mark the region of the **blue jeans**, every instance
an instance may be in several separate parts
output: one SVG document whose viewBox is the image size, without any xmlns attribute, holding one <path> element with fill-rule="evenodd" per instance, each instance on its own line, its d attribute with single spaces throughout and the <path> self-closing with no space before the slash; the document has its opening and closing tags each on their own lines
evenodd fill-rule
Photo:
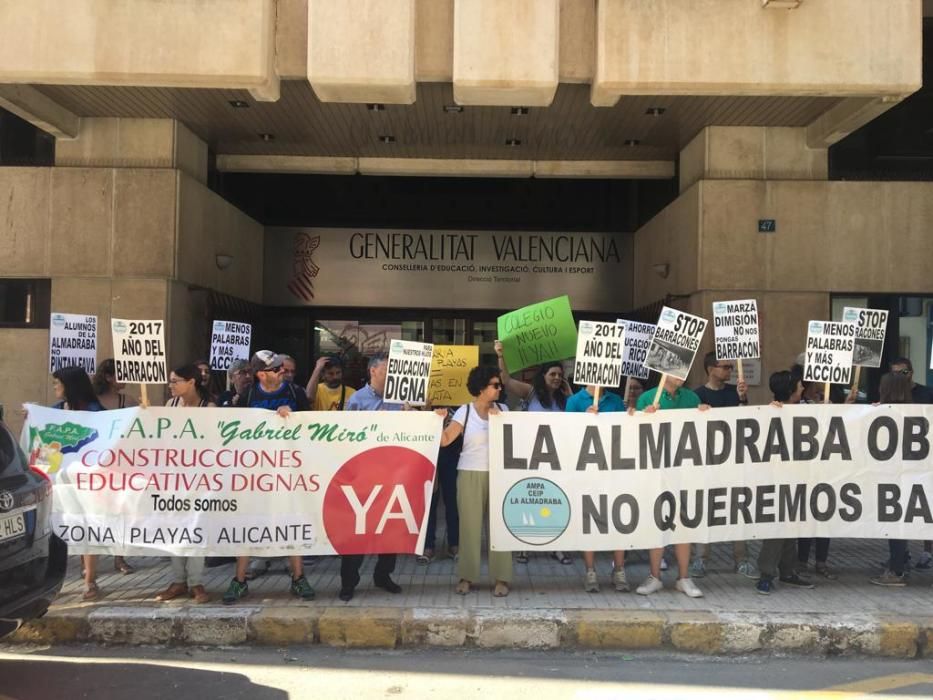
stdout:
<svg viewBox="0 0 933 700">
<path fill-rule="evenodd" d="M 443 497 L 445 509 L 448 547 L 459 547 L 459 516 L 457 502 L 457 466 L 460 453 L 441 447 L 438 458 L 437 477 L 440 487 L 434 491 L 429 509 L 429 516 L 425 540 L 425 549 L 435 549 L 436 541 L 437 509 L 439 497 Z"/>
</svg>

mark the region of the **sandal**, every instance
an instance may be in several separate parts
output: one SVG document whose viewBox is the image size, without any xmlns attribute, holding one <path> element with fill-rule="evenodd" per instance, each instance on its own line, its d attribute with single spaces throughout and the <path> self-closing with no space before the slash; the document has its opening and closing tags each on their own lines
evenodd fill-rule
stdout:
<svg viewBox="0 0 933 700">
<path fill-rule="evenodd" d="M 114 570 L 119 573 L 126 575 L 132 574 L 136 571 L 123 557 L 115 556 L 114 559 Z"/>
<path fill-rule="evenodd" d="M 88 602 L 97 600 L 100 596 L 100 590 L 96 581 L 88 584 L 84 593 L 82 596 L 82 601 Z"/>
<path fill-rule="evenodd" d="M 435 557 L 433 549 L 425 549 L 422 555 L 418 555 L 416 558 L 417 563 L 421 565 L 426 565 L 434 561 Z"/>
<path fill-rule="evenodd" d="M 471 582 L 461 578 L 455 589 L 456 594 L 461 595 L 466 595 L 470 593 L 471 589 Z"/>
<path fill-rule="evenodd" d="M 516 558 L 516 562 L 522 564 L 527 564 L 529 560 L 528 553 L 523 551 L 517 553 Z"/>
<path fill-rule="evenodd" d="M 559 562 L 563 565 L 570 565 L 574 562 L 571 557 L 562 552 L 556 551 L 550 553 L 549 556 L 553 559 Z"/>
<path fill-rule="evenodd" d="M 502 581 L 497 581 L 494 588 L 493 595 L 495 597 L 504 597 L 508 596 L 509 592 L 509 588 L 508 584 Z"/>
</svg>

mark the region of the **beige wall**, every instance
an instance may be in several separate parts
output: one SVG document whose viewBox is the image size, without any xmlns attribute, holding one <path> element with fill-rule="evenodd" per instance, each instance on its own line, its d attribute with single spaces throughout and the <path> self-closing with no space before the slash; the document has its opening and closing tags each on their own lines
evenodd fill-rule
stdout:
<svg viewBox="0 0 933 700">
<path fill-rule="evenodd" d="M 0 83 L 148 85 L 195 87 L 260 88 L 273 76 L 274 0 L 182 0 L 102 2 L 98 0 L 29 0 L 29 2 L 0 2 Z"/>
<path fill-rule="evenodd" d="M 921 86 L 921 0 L 809 0 L 793 11 L 764 10 L 760 2 L 744 0 L 653 0 L 605 0 L 598 3 L 596 71 L 594 85 L 594 102 L 610 103 L 623 94 L 762 94 L 841 95 L 909 94 Z"/>
</svg>

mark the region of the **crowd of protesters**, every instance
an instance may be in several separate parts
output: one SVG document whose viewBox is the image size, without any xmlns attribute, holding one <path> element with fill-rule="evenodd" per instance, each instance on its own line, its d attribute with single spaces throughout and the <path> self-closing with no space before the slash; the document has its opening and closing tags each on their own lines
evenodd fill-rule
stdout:
<svg viewBox="0 0 933 700">
<path fill-rule="evenodd" d="M 442 499 L 446 518 L 446 551 L 457 563 L 456 593 L 465 595 L 476 587 L 481 576 L 482 542 L 489 520 L 489 416 L 507 410 L 505 391 L 520 410 L 543 412 L 626 412 L 681 409 L 706 411 L 749 404 L 746 381 L 731 382 L 734 362 L 718 360 L 713 352 L 703 358 L 707 382 L 693 391 L 670 375 L 662 386 L 648 387 L 644 381 L 630 377 L 623 395 L 607 391 L 583 385 L 574 394 L 559 361 L 540 366 L 527 383 L 509 375 L 497 340 L 498 366 L 479 366 L 471 370 L 466 385 L 474 400 L 462 406 L 436 410 L 445 419 L 423 553 L 416 560 L 428 566 L 437 554 L 437 509 Z M 342 360 L 336 356 L 319 357 L 305 386 L 295 383 L 297 365 L 292 357 L 261 349 L 249 361 L 239 360 L 229 365 L 225 390 L 213 392 L 211 366 L 202 359 L 170 371 L 168 407 L 247 407 L 274 411 L 282 417 L 298 411 L 401 410 L 409 407 L 384 403 L 387 355 L 379 352 L 367 361 L 368 382 L 358 389 L 344 383 Z M 829 538 L 764 539 L 753 564 L 748 542 L 732 542 L 734 573 L 756 580 L 756 591 L 767 596 L 778 586 L 814 588 L 813 576 L 829 581 L 837 578 L 828 565 Z M 52 374 L 55 408 L 82 411 L 112 410 L 139 405 L 116 379 L 114 360 L 103 360 L 92 378 L 79 367 L 63 367 Z M 677 572 L 675 588 L 693 599 L 704 595 L 693 579 L 706 576 L 711 544 L 679 544 L 649 551 L 649 576 L 636 587 L 637 594 L 650 595 L 663 589 L 662 577 L 671 549 Z M 202 604 L 211 600 L 204 583 L 205 557 L 171 557 L 172 583 L 155 597 L 159 602 L 185 597 Z M 774 408 L 797 403 L 824 403 L 824 384 L 804 382 L 800 359 L 788 369 L 773 373 L 768 382 Z M 933 403 L 933 391 L 914 382 L 910 359 L 897 358 L 880 380 L 880 403 Z M 513 562 L 528 563 L 528 554 L 488 550 L 487 556 L 494 597 L 508 596 L 513 578 Z M 907 541 L 889 540 L 889 558 L 882 573 L 869 580 L 878 586 L 903 586 L 911 564 Z M 249 593 L 248 580 L 270 569 L 268 559 L 258 569 L 250 568 L 250 557 L 237 557 L 234 574 L 221 601 L 233 605 Z M 359 582 L 363 555 L 344 555 L 341 562 L 339 599 L 350 601 Z M 316 594 L 304 574 L 305 558 L 288 556 L 292 595 L 304 600 L 313 600 Z M 403 589 L 390 577 L 396 566 L 396 554 L 379 554 L 372 584 L 392 594 Z M 96 600 L 101 594 L 97 581 L 99 555 L 82 555 L 84 600 Z M 612 551 L 611 581 L 615 591 L 629 592 L 623 550 Z M 600 591 L 594 552 L 583 552 L 585 592 Z M 853 403 L 857 392 L 834 387 L 828 401 L 836 403 Z M 926 542 L 914 568 L 932 569 L 931 542 Z M 122 557 L 114 556 L 115 571 L 130 575 L 136 570 Z M 563 564 L 573 564 L 573 558 L 565 552 L 548 553 Z M 811 550 L 816 554 L 812 569 L 809 563 Z"/>
</svg>

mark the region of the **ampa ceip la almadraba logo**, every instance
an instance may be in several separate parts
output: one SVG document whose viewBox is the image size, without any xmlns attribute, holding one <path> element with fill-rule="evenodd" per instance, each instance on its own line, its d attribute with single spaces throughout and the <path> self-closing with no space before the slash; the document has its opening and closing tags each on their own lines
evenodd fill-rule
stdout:
<svg viewBox="0 0 933 700">
<path fill-rule="evenodd" d="M 555 483 L 547 479 L 532 477 L 519 480 L 507 491 L 502 505 L 503 519 L 507 529 L 518 540 L 529 545 L 545 545 L 555 541 L 564 533 L 570 523 L 571 509 L 569 500 L 565 492 Z"/>
<path fill-rule="evenodd" d="M 99 437 L 98 431 L 75 423 L 66 422 L 59 424 L 55 423 L 39 428 L 35 426 L 29 426 L 29 466 L 41 469 L 51 476 L 60 469 L 65 454 L 78 453 L 82 448 L 91 443 Z"/>
<path fill-rule="evenodd" d="M 671 323 L 676 320 L 677 314 L 674 310 L 669 308 L 665 308 L 661 316 L 661 321 L 667 323 Z"/>
<path fill-rule="evenodd" d="M 320 271 L 320 267 L 313 261 L 313 254 L 320 244 L 320 236 L 311 236 L 306 233 L 297 233 L 295 239 L 292 264 L 292 275 L 287 287 L 292 294 L 306 302 L 311 302 L 314 298 L 313 280 Z"/>
</svg>

